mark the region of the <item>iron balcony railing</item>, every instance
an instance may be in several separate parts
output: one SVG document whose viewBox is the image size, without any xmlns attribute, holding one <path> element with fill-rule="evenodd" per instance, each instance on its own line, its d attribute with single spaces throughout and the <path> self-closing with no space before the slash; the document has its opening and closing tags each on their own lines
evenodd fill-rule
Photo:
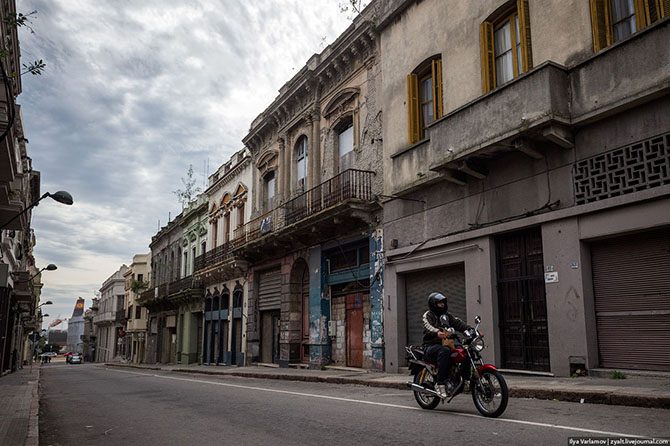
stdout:
<svg viewBox="0 0 670 446">
<path fill-rule="evenodd" d="M 190 289 L 202 289 L 203 287 L 201 280 L 191 275 L 173 282 L 169 284 L 167 292 L 168 295 L 174 294 L 183 291 Z"/>
<path fill-rule="evenodd" d="M 267 212 L 235 230 L 233 240 L 236 245 L 246 244 L 284 227 L 289 226 L 327 209 L 353 199 L 365 201 L 373 200 L 372 185 L 372 179 L 374 172 L 353 169 L 349 169 L 341 173 Z"/>
<path fill-rule="evenodd" d="M 196 257 L 194 267 L 195 271 L 201 270 L 208 266 L 223 262 L 232 259 L 232 249 L 234 244 L 231 240 L 214 248 L 207 252 Z"/>
<path fill-rule="evenodd" d="M 141 293 L 139 299 L 139 303 L 143 304 L 154 299 L 165 298 L 172 294 L 189 289 L 202 289 L 203 285 L 200 279 L 191 275 L 184 278 L 173 281 L 174 282 L 160 284 L 156 287 L 151 288 Z"/>
</svg>

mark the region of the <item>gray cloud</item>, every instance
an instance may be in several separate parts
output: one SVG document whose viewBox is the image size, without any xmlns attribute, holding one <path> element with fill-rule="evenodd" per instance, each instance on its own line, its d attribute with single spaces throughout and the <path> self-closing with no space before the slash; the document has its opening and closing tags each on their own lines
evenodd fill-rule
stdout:
<svg viewBox="0 0 670 446">
<path fill-rule="evenodd" d="M 32 24 L 35 34 L 20 32 L 23 62 L 43 58 L 48 65 L 44 76 L 24 76 L 21 98 L 24 126 L 35 168 L 42 172 L 42 191 L 69 190 L 76 201 L 70 208 L 47 199 L 35 210 L 33 222 L 38 240 L 35 253 L 38 264 L 57 263 L 59 270 L 44 275 L 43 295 L 59 304 L 48 312 L 70 316 L 77 295 L 86 298 L 88 307 L 94 292 L 122 263 L 129 263 L 135 253 L 146 252 L 160 221 L 164 226 L 170 213 L 173 218 L 181 209 L 172 192 L 181 186 L 180 181 L 191 163 L 201 186 L 204 179 L 203 164 L 208 158 L 211 172 L 242 146 L 241 141 L 251 122 L 276 96 L 278 90 L 314 53 L 320 51 L 323 37 L 332 42 L 349 24 L 332 0 L 273 0 L 241 1 L 200 0 L 187 4 L 177 0 L 71 2 L 66 0 L 25 0 L 19 4 L 20 12 L 39 11 Z"/>
</svg>

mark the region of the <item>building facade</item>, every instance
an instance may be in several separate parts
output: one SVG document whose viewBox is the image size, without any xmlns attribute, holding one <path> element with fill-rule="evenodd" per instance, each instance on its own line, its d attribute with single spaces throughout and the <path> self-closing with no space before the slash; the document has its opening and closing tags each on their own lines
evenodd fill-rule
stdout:
<svg viewBox="0 0 670 446">
<path fill-rule="evenodd" d="M 125 357 L 124 342 L 126 324 L 124 306 L 125 295 L 124 284 L 124 275 L 129 268 L 124 264 L 102 284 L 98 301 L 98 310 L 93 319 L 96 333 L 96 339 L 95 362 L 106 362 Z"/>
<path fill-rule="evenodd" d="M 71 352 L 83 353 L 84 318 L 85 299 L 81 298 L 78 298 L 74 307 L 72 317 L 68 319 L 67 336 L 67 350 Z"/>
<path fill-rule="evenodd" d="M 380 3 L 376 20 L 380 36 L 384 155 L 384 237 L 386 256 L 384 292 L 389 302 L 384 309 L 385 367 L 390 373 L 405 365 L 404 345 L 421 342 L 420 315 L 432 290 L 448 294 L 450 311 L 470 322 L 479 314 L 488 340 L 487 359 L 501 367 L 565 376 L 597 367 L 670 371 L 668 281 L 670 270 L 670 60 L 670 10 L 665 2 L 486 0 L 478 2 L 394 0 Z M 639 355 L 621 356 L 618 340 L 628 337 L 638 339 Z"/>
<path fill-rule="evenodd" d="M 205 289 L 201 327 L 203 327 L 201 363 L 207 364 L 244 365 L 247 350 L 246 339 L 248 292 L 247 279 L 248 265 L 244 260 L 233 255 L 234 231 L 250 220 L 253 181 L 250 152 L 244 149 L 237 152 L 213 174 L 208 178 L 208 187 L 204 194 L 208 200 L 207 222 L 208 226 L 208 237 L 201 255 L 195 258 L 195 271 Z"/>
<path fill-rule="evenodd" d="M 202 233 L 207 208 L 205 199 L 198 198 L 180 214 L 159 231 L 152 239 L 151 245 L 152 271 L 150 288 L 141 294 L 139 304 L 149 309 L 148 338 L 145 362 L 150 363 L 160 363 L 195 362 L 200 354 L 198 350 L 200 345 L 198 325 L 201 320 L 203 286 L 197 277 L 193 275 L 192 248 L 202 249 L 201 241 L 207 235 Z M 184 246 L 184 232 L 185 228 L 187 241 Z M 184 256 L 185 248 L 189 249 L 188 256 Z M 182 259 L 190 264 L 186 267 Z M 193 240 L 187 240 L 193 235 Z"/>
<path fill-rule="evenodd" d="M 378 260 L 382 237 L 380 195 L 382 191 L 382 114 L 378 97 L 381 84 L 379 47 L 373 25 L 374 7 L 368 7 L 347 30 L 322 52 L 311 57 L 300 71 L 280 89 L 278 98 L 252 122 L 250 131 L 243 141 L 251 153 L 254 195 L 251 220 L 233 232 L 232 255 L 247 263 L 248 311 L 247 337 L 248 361 L 319 368 L 330 363 L 372 369 L 383 368 L 381 264 Z"/>
<path fill-rule="evenodd" d="M 182 212 L 182 221 L 183 235 L 181 243 L 182 249 L 182 257 L 181 274 L 183 287 L 169 297 L 178 304 L 177 325 L 177 353 L 176 362 L 183 364 L 197 363 L 201 361 L 202 353 L 203 325 L 203 286 L 200 280 L 196 275 L 196 259 L 206 252 L 208 228 L 207 216 L 208 200 L 206 194 L 199 194 Z"/>
<path fill-rule="evenodd" d="M 142 306 L 138 304 L 138 298 L 142 292 L 149 288 L 150 280 L 150 254 L 138 254 L 133 256 L 133 261 L 127 270 L 124 274 L 124 289 L 125 293 L 124 304 L 124 308 L 126 319 L 126 325 L 125 329 L 126 335 L 124 339 L 126 356 L 129 361 L 135 363 L 140 363 L 143 359 L 145 355 L 148 314 L 148 310 Z"/>
</svg>

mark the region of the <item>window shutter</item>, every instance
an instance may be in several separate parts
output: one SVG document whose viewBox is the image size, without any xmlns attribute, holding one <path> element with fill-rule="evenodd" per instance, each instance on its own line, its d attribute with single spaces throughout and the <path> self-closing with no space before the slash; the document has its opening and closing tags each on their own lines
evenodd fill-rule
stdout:
<svg viewBox="0 0 670 446">
<path fill-rule="evenodd" d="M 432 79 L 434 92 L 433 96 L 433 100 L 434 116 L 436 120 L 442 117 L 443 113 L 443 99 L 442 76 L 442 64 L 441 59 L 436 59 L 432 61 Z"/>
<path fill-rule="evenodd" d="M 407 77 L 407 86 L 408 96 L 407 100 L 408 116 L 408 135 L 409 143 L 412 144 L 419 141 L 420 137 L 419 105 L 418 88 L 418 76 L 414 74 L 409 74 Z"/>
<path fill-rule="evenodd" d="M 670 0 L 656 0 L 658 1 L 658 5 L 659 15 L 661 18 L 670 17 Z"/>
<path fill-rule="evenodd" d="M 590 0 L 591 18 L 592 26 L 593 44 L 594 52 L 597 52 L 608 46 L 611 41 L 609 36 L 611 32 L 609 29 L 609 17 L 607 5 L 607 0 Z"/>
<path fill-rule="evenodd" d="M 485 95 L 495 87 L 495 70 L 493 34 L 493 24 L 490 22 L 483 22 L 480 26 L 480 46 L 481 62 L 482 84 L 482 90 Z"/>
<path fill-rule="evenodd" d="M 637 29 L 638 31 L 646 27 L 649 22 L 648 20 L 649 10 L 647 4 L 648 0 L 634 0 L 635 16 Z"/>
<path fill-rule="evenodd" d="M 517 0 L 517 9 L 519 20 L 522 59 L 521 64 L 522 72 L 526 72 L 533 67 L 532 57 L 531 34 L 530 24 L 529 7 L 528 0 Z"/>
</svg>

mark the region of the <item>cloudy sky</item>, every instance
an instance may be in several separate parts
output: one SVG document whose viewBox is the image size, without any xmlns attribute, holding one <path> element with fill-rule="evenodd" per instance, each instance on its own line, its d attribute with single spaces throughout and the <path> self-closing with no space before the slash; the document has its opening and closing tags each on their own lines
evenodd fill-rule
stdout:
<svg viewBox="0 0 670 446">
<path fill-rule="evenodd" d="M 48 66 L 42 76 L 24 75 L 21 103 L 25 131 L 34 168 L 41 171 L 41 192 L 70 191 L 76 203 L 68 207 L 46 199 L 32 214 L 37 240 L 35 254 L 38 268 L 54 262 L 59 270 L 43 273 L 43 301 L 52 300 L 55 304 L 47 307 L 46 324 L 57 316 L 70 317 L 77 297 L 85 297 L 87 308 L 103 281 L 124 264 L 130 264 L 133 254 L 146 252 L 152 235 L 182 208 L 172 191 L 178 189 L 190 163 L 201 188 L 205 177 L 205 163 L 209 160 L 209 174 L 242 147 L 241 141 L 253 119 L 271 103 L 280 88 L 313 55 L 335 39 L 351 23 L 334 0 L 87 0 L 17 0 L 17 12 L 38 11 L 30 23 L 34 33 L 22 28 L 20 39 L 23 64 L 42 58 Z"/>
</svg>

